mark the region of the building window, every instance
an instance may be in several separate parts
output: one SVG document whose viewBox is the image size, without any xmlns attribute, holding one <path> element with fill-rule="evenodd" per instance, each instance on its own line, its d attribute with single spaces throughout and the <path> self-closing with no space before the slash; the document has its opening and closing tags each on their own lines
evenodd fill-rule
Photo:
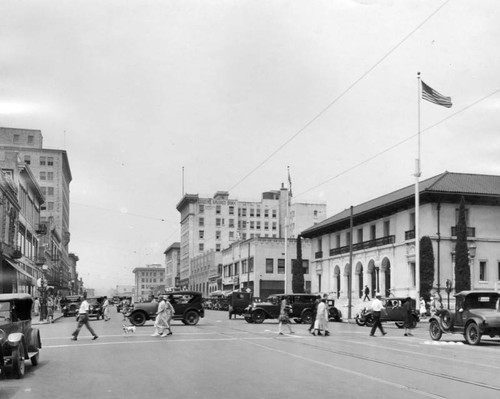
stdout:
<svg viewBox="0 0 500 399">
<path fill-rule="evenodd" d="M 278 259 L 278 265 L 277 270 L 278 274 L 285 274 L 285 259 Z"/>
<path fill-rule="evenodd" d="M 40 173 L 40 180 L 46 180 L 46 172 L 42 171 Z"/>
<path fill-rule="evenodd" d="M 272 217 L 275 218 L 277 217 L 277 212 L 274 208 L 272 211 Z"/>
<path fill-rule="evenodd" d="M 337 236 L 336 234 L 336 248 L 340 248 L 341 246 L 341 237 L 339 233 Z"/>
<path fill-rule="evenodd" d="M 266 273 L 269 274 L 273 274 L 274 270 L 273 259 L 269 258 L 267 258 L 266 261 Z"/>
<path fill-rule="evenodd" d="M 40 166 L 46 166 L 46 158 L 45 156 L 41 156 L 40 159 Z"/>
<path fill-rule="evenodd" d="M 272 230 L 277 230 L 277 223 L 276 222 L 272 222 Z"/>
<path fill-rule="evenodd" d="M 201 253 L 204 249 L 204 244 L 203 243 L 199 243 L 199 250 Z"/>
<path fill-rule="evenodd" d="M 346 245 L 350 245 L 351 241 L 351 235 L 349 231 L 347 232 L 346 233 Z"/>
<path fill-rule="evenodd" d="M 384 229 L 384 237 L 386 237 L 390 235 L 390 221 L 384 221 L 383 227 Z"/>
<path fill-rule="evenodd" d="M 316 210 L 314 210 L 313 213 L 314 218 L 316 218 L 318 215 L 318 211 Z"/>
<path fill-rule="evenodd" d="M 479 264 L 479 281 L 487 281 L 487 265 L 486 261 L 480 261 Z"/>
<path fill-rule="evenodd" d="M 241 225 L 242 229 L 246 229 L 247 225 L 246 221 L 244 219 L 241 223 Z"/>
<path fill-rule="evenodd" d="M 357 241 L 358 243 L 362 243 L 363 241 L 363 229 L 358 229 L 357 232 Z"/>
<path fill-rule="evenodd" d="M 221 248 L 221 244 L 216 244 L 216 252 L 220 252 Z"/>
<path fill-rule="evenodd" d="M 254 229 L 255 226 L 254 221 L 250 221 L 250 229 Z"/>
<path fill-rule="evenodd" d="M 245 217 L 246 217 L 247 209 L 246 208 L 242 208 L 242 210 L 241 215 Z"/>
<path fill-rule="evenodd" d="M 54 187 L 47 187 L 47 195 L 52 196 L 54 196 Z"/>
<path fill-rule="evenodd" d="M 234 228 L 234 219 L 229 219 L 229 228 Z"/>
<path fill-rule="evenodd" d="M 255 213 L 255 211 L 252 207 L 250 210 L 250 217 L 254 217 Z"/>
<path fill-rule="evenodd" d="M 234 269 L 234 275 L 239 275 L 239 262 L 235 262 Z"/>
<path fill-rule="evenodd" d="M 234 239 L 234 231 L 230 231 L 229 234 L 229 239 L 232 240 Z"/>
<path fill-rule="evenodd" d="M 199 219 L 199 226 L 204 226 L 204 219 L 205 218 L 201 217 Z"/>
<path fill-rule="evenodd" d="M 221 214 L 221 207 L 220 205 L 216 205 L 216 214 Z"/>
<path fill-rule="evenodd" d="M 246 240 L 247 239 L 247 235 L 248 234 L 244 233 L 242 235 L 242 240 Z"/>
<path fill-rule="evenodd" d="M 34 136 L 32 135 L 28 135 L 27 142 L 30 146 L 31 145 L 34 143 Z"/>
<path fill-rule="evenodd" d="M 47 165 L 49 166 L 53 166 L 54 162 L 54 158 L 52 157 L 47 157 Z"/>
<path fill-rule="evenodd" d="M 49 211 L 53 211 L 54 209 L 54 202 L 48 202 L 47 205 L 47 210 Z"/>
<path fill-rule="evenodd" d="M 221 219 L 220 218 L 216 218 L 216 226 L 221 226 Z"/>
<path fill-rule="evenodd" d="M 322 241 L 321 237 L 317 239 L 317 252 L 321 252 L 322 250 Z"/>
<path fill-rule="evenodd" d="M 15 143 L 19 143 L 20 141 L 20 135 L 18 134 L 14 134 L 13 137 L 13 142 Z"/>
<path fill-rule="evenodd" d="M 234 206 L 229 206 L 229 213 L 230 215 L 234 215 Z"/>
<path fill-rule="evenodd" d="M 204 230 L 199 230 L 199 239 L 204 239 Z"/>
<path fill-rule="evenodd" d="M 49 181 L 53 181 L 54 179 L 54 173 L 52 172 L 47 172 L 47 180 Z"/>
<path fill-rule="evenodd" d="M 265 222 L 264 225 L 264 229 L 267 230 L 269 229 L 269 222 Z"/>
<path fill-rule="evenodd" d="M 375 240 L 376 238 L 376 225 L 370 225 L 370 240 Z"/>
<path fill-rule="evenodd" d="M 305 261 L 303 258 L 302 263 L 304 271 L 304 274 L 309 274 L 309 260 L 305 259 Z"/>
<path fill-rule="evenodd" d="M 264 211 L 264 217 L 267 217 L 265 218 L 269 217 L 269 211 L 270 210 L 266 209 Z"/>
<path fill-rule="evenodd" d="M 256 211 L 256 217 L 260 217 L 261 216 L 261 212 L 260 208 L 257 208 Z"/>
<path fill-rule="evenodd" d="M 261 223 L 262 222 L 258 221 L 256 223 L 256 229 L 261 229 Z"/>
<path fill-rule="evenodd" d="M 204 213 L 204 206 L 203 204 L 199 204 L 199 213 Z"/>
<path fill-rule="evenodd" d="M 31 164 L 31 159 L 30 155 L 25 155 L 24 158 L 24 162 L 27 164 Z"/>
<path fill-rule="evenodd" d="M 216 239 L 219 240 L 220 240 L 221 236 L 221 231 L 216 231 Z"/>
</svg>

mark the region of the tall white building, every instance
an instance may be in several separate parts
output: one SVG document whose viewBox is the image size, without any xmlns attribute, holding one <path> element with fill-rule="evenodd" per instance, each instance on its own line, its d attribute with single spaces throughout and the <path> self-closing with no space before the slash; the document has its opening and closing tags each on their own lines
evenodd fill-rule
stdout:
<svg viewBox="0 0 500 399">
<path fill-rule="evenodd" d="M 289 190 L 283 187 L 279 190 L 264 192 L 259 201 L 245 201 L 229 198 L 229 192 L 219 191 L 211 198 L 201 198 L 196 194 L 185 194 L 176 207 L 181 216 L 180 267 L 180 287 L 194 289 L 201 286 L 207 288 L 206 281 L 193 281 L 193 260 L 207 251 L 219 252 L 228 247 L 234 242 L 254 238 L 285 238 L 285 232 L 287 237 L 297 237 L 300 231 L 322 221 L 326 218 L 326 204 L 322 203 L 313 204 L 299 203 L 290 203 Z M 205 276 L 205 272 L 199 271 L 201 262 L 197 261 L 197 276 Z M 209 273 L 212 280 L 215 276 Z"/>
</svg>

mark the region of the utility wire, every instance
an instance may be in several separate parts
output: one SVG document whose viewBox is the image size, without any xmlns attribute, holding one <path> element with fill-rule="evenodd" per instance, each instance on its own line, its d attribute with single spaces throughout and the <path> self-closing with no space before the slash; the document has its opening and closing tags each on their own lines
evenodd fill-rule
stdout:
<svg viewBox="0 0 500 399">
<path fill-rule="evenodd" d="M 355 169 L 384 154 L 418 136 L 418 133 L 416 133 L 391 146 L 372 156 L 352 166 L 322 182 L 302 192 L 295 195 L 297 197 L 305 194 Z M 500 88 L 472 103 L 462 108 L 456 112 L 437 122 L 423 129 L 420 133 L 426 132 L 457 115 L 474 106 L 488 98 L 500 92 Z"/>
<path fill-rule="evenodd" d="M 350 85 L 339 95 L 310 120 L 294 134 L 276 149 L 228 190 L 231 191 L 244 181 L 274 156 L 318 119 L 329 109 L 348 93 L 353 88 L 374 70 L 379 65 L 386 59 L 408 39 L 445 6 L 445 5 L 452 0 L 447 0 L 439 6 L 416 27 L 394 46 L 390 50 L 362 75 Z"/>
</svg>

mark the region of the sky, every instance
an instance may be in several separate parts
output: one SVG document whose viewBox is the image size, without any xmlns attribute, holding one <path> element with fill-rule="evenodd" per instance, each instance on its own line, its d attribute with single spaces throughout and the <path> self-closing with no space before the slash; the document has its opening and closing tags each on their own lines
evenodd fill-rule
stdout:
<svg viewBox="0 0 500 399">
<path fill-rule="evenodd" d="M 87 287 L 103 293 L 120 285 L 133 284 L 133 268 L 164 261 L 164 251 L 180 238 L 180 217 L 176 207 L 185 192 L 211 198 L 216 191 L 228 191 L 233 199 L 259 201 L 263 191 L 276 190 L 287 184 L 289 167 L 294 201 L 327 203 L 327 216 L 414 183 L 415 163 L 420 147 L 421 181 L 445 171 L 500 175 L 500 85 L 498 39 L 500 35 L 500 8 L 497 1 L 375 0 L 186 0 L 28 1 L 1 0 L 0 5 L 0 126 L 42 130 L 44 147 L 67 150 L 73 179 L 70 186 L 70 251 L 79 257 L 77 269 Z M 452 109 L 419 100 L 418 71 L 424 82 L 453 101 Z"/>
</svg>

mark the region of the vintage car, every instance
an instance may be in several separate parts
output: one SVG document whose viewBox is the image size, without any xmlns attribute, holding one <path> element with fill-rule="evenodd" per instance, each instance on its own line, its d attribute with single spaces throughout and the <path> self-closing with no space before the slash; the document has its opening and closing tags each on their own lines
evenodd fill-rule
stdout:
<svg viewBox="0 0 500 399">
<path fill-rule="evenodd" d="M 39 351 L 42 346 L 41 344 L 40 333 L 38 329 L 31 326 L 31 315 L 33 300 L 29 294 L 0 294 L 0 373 L 4 375 L 12 374 L 17 378 L 23 378 L 25 373 L 25 360 L 30 358 L 32 366 L 36 366 L 39 362 Z"/>
<path fill-rule="evenodd" d="M 434 340 L 440 340 L 443 333 L 450 333 L 463 334 L 465 339 L 468 344 L 473 345 L 479 344 L 483 335 L 491 337 L 500 336 L 500 293 L 496 291 L 490 291 L 483 290 L 479 291 L 461 291 L 455 295 L 455 311 L 441 309 L 429 318 L 429 329 L 430 337 Z"/>
<path fill-rule="evenodd" d="M 233 315 L 237 315 L 241 316 L 244 312 L 246 307 L 252 303 L 253 296 L 252 298 L 252 293 L 245 292 L 241 291 L 233 291 L 227 296 L 228 306 L 229 320 Z"/>
<path fill-rule="evenodd" d="M 166 295 L 170 298 L 170 302 L 173 306 L 175 311 L 173 319 L 176 320 L 180 320 L 187 325 L 195 325 L 198 323 L 199 319 L 204 317 L 204 310 L 202 302 L 202 295 L 200 292 L 190 291 L 177 291 L 173 292 L 168 292 Z M 144 302 L 142 303 L 135 303 L 129 310 L 126 316 L 134 326 L 143 326 L 147 320 L 155 320 L 158 307 L 158 302 Z"/>
<path fill-rule="evenodd" d="M 77 295 L 68 295 L 70 296 L 63 297 L 61 300 L 61 306 L 62 312 L 64 317 L 73 316 L 77 315 L 82 300 L 81 296 Z"/>
<path fill-rule="evenodd" d="M 281 301 L 285 298 L 287 299 L 292 308 L 290 316 L 297 323 L 311 323 L 316 299 L 321 298 L 320 295 L 314 294 L 275 294 L 269 296 L 266 301 L 260 302 L 253 302 L 244 309 L 243 316 L 248 323 L 261 323 L 267 319 L 277 319 L 280 313 Z"/>
<path fill-rule="evenodd" d="M 88 313 L 89 317 L 95 317 L 97 321 L 100 318 L 104 318 L 103 312 L 103 308 L 102 306 L 104 301 L 104 297 L 102 296 L 94 296 L 92 297 L 87 297 L 87 301 L 89 304 L 89 309 Z"/>
<path fill-rule="evenodd" d="M 405 297 L 389 297 L 381 299 L 384 308 L 381 312 L 381 316 L 380 318 L 381 322 L 394 322 L 398 328 L 404 328 L 405 313 L 405 309 L 402 307 L 407 298 Z M 359 325 L 365 325 L 372 328 L 374 322 L 371 309 L 365 308 L 360 313 L 355 316 L 356 323 Z M 416 308 L 416 300 L 411 299 L 412 324 L 411 328 L 415 328 L 420 319 L 419 311 Z"/>
<path fill-rule="evenodd" d="M 342 312 L 338 309 L 335 306 L 335 300 L 333 299 L 328 299 L 327 302 L 329 313 L 329 321 L 341 322 L 342 320 Z"/>
</svg>

